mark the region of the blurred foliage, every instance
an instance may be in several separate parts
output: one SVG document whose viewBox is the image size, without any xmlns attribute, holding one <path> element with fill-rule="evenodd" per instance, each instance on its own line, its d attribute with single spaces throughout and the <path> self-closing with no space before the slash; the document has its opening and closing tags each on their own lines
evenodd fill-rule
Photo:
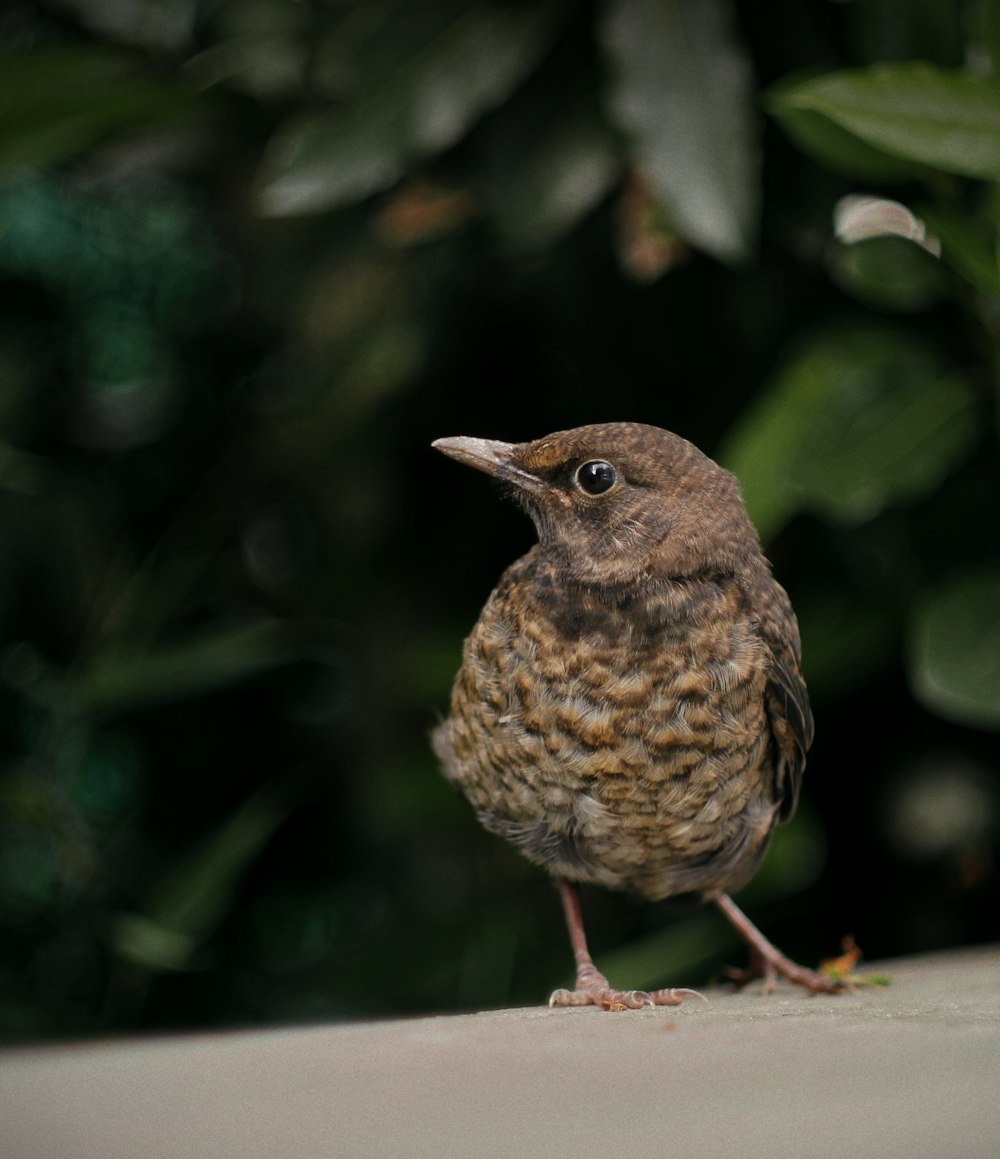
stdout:
<svg viewBox="0 0 1000 1159">
<path fill-rule="evenodd" d="M 432 438 L 463 433 L 519 439 L 600 419 L 646 420 L 683 433 L 737 471 L 778 573 L 798 607 L 818 725 L 801 814 L 779 836 L 745 899 L 783 949 L 816 962 L 850 930 L 869 956 L 995 939 L 1000 819 L 1000 423 L 1000 2 L 968 0 L 488 2 L 373 0 L 11 0 L 0 16 L 0 476 L 0 1034 L 12 1039 L 538 1002 L 567 975 L 569 954 L 551 886 L 511 850 L 484 833 L 438 773 L 425 737 L 446 702 L 463 638 L 497 575 L 532 539 L 524 517 L 427 449 Z M 593 946 L 612 976 L 627 985 L 696 984 L 740 952 L 715 913 L 681 915 L 592 891 L 585 898 Z"/>
</svg>

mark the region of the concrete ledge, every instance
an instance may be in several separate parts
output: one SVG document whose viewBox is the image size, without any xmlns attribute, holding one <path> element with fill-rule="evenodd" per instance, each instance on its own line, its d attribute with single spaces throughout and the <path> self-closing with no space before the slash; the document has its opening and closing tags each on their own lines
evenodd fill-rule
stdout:
<svg viewBox="0 0 1000 1159">
<path fill-rule="evenodd" d="M 9 1159 L 191 1159 L 263 1159 L 374 1156 L 385 1159 L 599 1156 L 757 1157 L 995 1159 L 1000 1149 L 1000 947 L 882 964 L 894 979 L 890 988 L 834 998 L 709 992 L 712 1003 L 609 1015 L 593 1009 L 519 1009 L 458 1016 L 14 1050 L 0 1054 L 1 1153 Z"/>
</svg>

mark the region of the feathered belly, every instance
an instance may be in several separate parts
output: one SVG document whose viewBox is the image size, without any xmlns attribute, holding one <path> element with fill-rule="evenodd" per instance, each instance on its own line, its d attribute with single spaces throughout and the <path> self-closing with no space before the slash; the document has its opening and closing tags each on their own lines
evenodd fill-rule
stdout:
<svg viewBox="0 0 1000 1159">
<path fill-rule="evenodd" d="M 585 648 L 561 648 L 553 661 L 529 647 L 523 656 L 508 644 L 499 665 L 473 653 L 459 677 L 451 718 L 439 730 L 434 742 L 448 774 L 470 800 L 485 827 L 518 845 L 531 860 L 560 876 L 657 897 L 727 887 L 752 873 L 766 844 L 775 812 L 766 790 L 770 774 L 764 723 L 762 664 L 750 638 L 744 648 L 729 646 L 695 666 L 689 648 L 677 648 L 615 664 Z"/>
</svg>

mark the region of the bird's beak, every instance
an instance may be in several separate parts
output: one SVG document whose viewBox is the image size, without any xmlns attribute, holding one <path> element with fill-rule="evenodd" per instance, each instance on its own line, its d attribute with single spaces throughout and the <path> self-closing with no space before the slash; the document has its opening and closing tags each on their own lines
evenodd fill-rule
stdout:
<svg viewBox="0 0 1000 1159">
<path fill-rule="evenodd" d="M 512 484 L 522 490 L 538 494 L 546 489 L 542 481 L 516 464 L 517 445 L 499 441 L 463 436 L 436 439 L 431 446 L 456 460 Z"/>
</svg>

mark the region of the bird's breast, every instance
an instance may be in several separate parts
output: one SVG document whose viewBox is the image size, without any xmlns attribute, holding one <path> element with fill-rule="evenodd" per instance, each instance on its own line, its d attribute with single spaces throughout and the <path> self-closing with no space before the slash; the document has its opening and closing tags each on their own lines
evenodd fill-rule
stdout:
<svg viewBox="0 0 1000 1159">
<path fill-rule="evenodd" d="M 665 867 L 700 858 L 741 837 L 741 817 L 762 802 L 758 827 L 770 828 L 770 803 L 766 801 L 766 725 L 763 701 L 767 657 L 738 587 L 710 580 L 663 586 L 655 594 L 611 603 L 597 594 L 561 592 L 550 579 L 543 583 L 509 582 L 496 589 L 466 645 L 464 662 L 454 689 L 451 714 L 436 742 L 449 776 L 464 790 L 486 826 L 519 843 L 532 858 L 570 876 L 662 895 Z M 660 884 L 641 884 L 651 873 Z"/>
</svg>

